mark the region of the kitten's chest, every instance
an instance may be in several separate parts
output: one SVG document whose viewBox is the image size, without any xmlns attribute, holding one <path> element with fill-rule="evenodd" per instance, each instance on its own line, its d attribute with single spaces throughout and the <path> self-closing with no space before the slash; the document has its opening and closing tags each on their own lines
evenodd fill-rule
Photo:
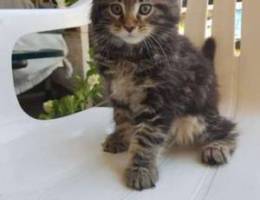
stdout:
<svg viewBox="0 0 260 200">
<path fill-rule="evenodd" d="M 135 92 L 136 88 L 136 86 L 133 81 L 131 76 L 129 75 L 124 76 L 120 75 L 118 75 L 112 79 L 111 84 L 111 98 L 126 102 L 129 102 L 130 100 L 130 99 Z"/>
<path fill-rule="evenodd" d="M 140 85 L 137 84 L 134 77 L 134 73 L 130 71 L 126 71 L 122 70 L 117 72 L 111 81 L 110 88 L 111 93 L 110 96 L 111 99 L 122 103 L 128 105 L 130 109 L 135 110 L 138 108 L 145 97 L 146 94 L 144 88 Z"/>
</svg>

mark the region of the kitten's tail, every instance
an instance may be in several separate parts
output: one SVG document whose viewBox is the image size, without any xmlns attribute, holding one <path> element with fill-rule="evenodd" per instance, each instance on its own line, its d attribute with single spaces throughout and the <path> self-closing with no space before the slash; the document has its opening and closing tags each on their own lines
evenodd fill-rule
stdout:
<svg viewBox="0 0 260 200">
<path fill-rule="evenodd" d="M 215 56 L 216 46 L 216 42 L 214 38 L 212 37 L 208 38 L 204 43 L 202 48 L 202 52 L 205 57 L 212 61 L 214 60 Z"/>
</svg>

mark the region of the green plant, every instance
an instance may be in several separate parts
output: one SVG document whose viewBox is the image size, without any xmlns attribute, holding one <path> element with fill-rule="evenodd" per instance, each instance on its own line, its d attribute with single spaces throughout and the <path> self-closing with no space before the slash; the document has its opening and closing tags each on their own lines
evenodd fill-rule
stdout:
<svg viewBox="0 0 260 200">
<path fill-rule="evenodd" d="M 97 72 L 96 66 L 93 60 L 93 53 L 92 49 L 89 53 L 90 55 L 90 59 L 88 62 L 89 68 L 87 72 L 85 77 L 75 76 L 75 87 L 72 95 L 65 96 L 60 99 L 50 100 L 44 103 L 43 106 L 44 113 L 40 114 L 39 119 L 52 119 L 61 117 L 84 110 L 98 103 L 102 100 L 102 85 L 100 77 Z"/>
<path fill-rule="evenodd" d="M 65 0 L 66 5 L 69 6 L 73 4 L 79 0 Z"/>
</svg>

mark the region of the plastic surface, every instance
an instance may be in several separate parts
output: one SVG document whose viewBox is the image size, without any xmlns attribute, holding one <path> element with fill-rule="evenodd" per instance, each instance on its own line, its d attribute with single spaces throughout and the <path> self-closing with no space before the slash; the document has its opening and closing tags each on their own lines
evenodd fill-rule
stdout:
<svg viewBox="0 0 260 200">
<path fill-rule="evenodd" d="M 111 155 L 102 152 L 101 145 L 107 133 L 107 128 L 112 124 L 112 110 L 107 108 L 94 108 L 72 116 L 51 121 L 38 121 L 29 117 L 21 110 L 16 98 L 13 83 L 11 64 L 11 52 L 16 41 L 20 36 L 33 32 L 84 25 L 88 22 L 87 17 L 89 2 L 83 1 L 69 9 L 32 11 L 16 10 L 0 11 L 0 82 L 0 90 L 2 94 L 0 102 L 0 200 L 84 200 L 88 199 L 101 200 L 155 200 L 159 199 L 168 200 L 242 200 L 246 199 L 255 200 L 260 199 L 260 162 L 258 156 L 260 149 L 260 84 L 259 74 L 260 56 L 260 29 L 256 23 L 260 16 L 260 1 L 254 0 L 244 0 L 242 42 L 242 52 L 239 58 L 233 55 L 233 32 L 228 30 L 232 30 L 233 18 L 232 11 L 234 7 L 235 0 L 217 0 L 215 7 L 213 33 L 218 43 L 218 50 L 216 60 L 216 66 L 220 83 L 220 89 L 222 97 L 220 107 L 223 114 L 233 118 L 238 122 L 241 135 L 238 149 L 229 165 L 219 168 L 210 168 L 200 164 L 198 151 L 192 150 L 176 150 L 162 157 L 160 161 L 160 180 L 155 189 L 142 192 L 136 192 L 126 188 L 122 180 L 122 175 L 126 162 L 126 154 L 118 155 Z M 188 35 L 196 44 L 200 44 L 202 35 L 193 37 L 190 30 Z M 190 9 L 196 9 L 196 4 L 191 4 Z"/>
</svg>

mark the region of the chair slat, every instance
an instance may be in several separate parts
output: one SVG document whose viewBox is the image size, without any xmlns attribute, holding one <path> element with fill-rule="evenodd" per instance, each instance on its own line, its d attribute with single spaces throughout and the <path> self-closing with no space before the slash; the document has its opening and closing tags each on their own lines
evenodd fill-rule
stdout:
<svg viewBox="0 0 260 200">
<path fill-rule="evenodd" d="M 232 57 L 234 53 L 234 34 L 235 14 L 235 7 L 236 1 L 234 0 L 217 0 L 214 5 L 213 16 L 213 28 L 212 33 L 213 31 L 213 38 L 214 36 L 217 41 L 218 45 L 218 53 L 223 53 L 220 55 L 225 55 L 227 59 L 228 58 Z"/>
<path fill-rule="evenodd" d="M 207 0 L 190 0 L 188 1 L 187 10 L 187 17 L 185 23 L 185 35 L 189 37 L 194 44 L 199 47 L 203 42 L 205 38 L 205 27 L 207 11 Z"/>
<path fill-rule="evenodd" d="M 218 0 L 214 2 L 213 18 L 212 33 L 213 37 L 216 39 L 217 45 L 217 49 L 215 63 L 216 70 L 219 81 L 220 88 L 221 100 L 220 108 L 223 114 L 225 114 L 229 116 L 233 114 L 235 108 L 236 102 L 236 93 L 237 81 L 236 83 L 237 77 L 237 70 L 236 66 L 237 60 L 234 54 L 234 34 L 235 14 L 235 10 L 236 0 Z"/>
<path fill-rule="evenodd" d="M 259 24 L 260 14 L 259 10 L 260 6 L 260 0 L 243 0 L 243 19 L 242 32 L 241 51 L 239 81 L 239 94 L 241 99 L 240 102 L 240 109 L 244 113 L 246 112 L 255 113 L 260 111 L 260 86 L 256 84 L 259 82 L 260 76 L 260 28 Z"/>
</svg>

